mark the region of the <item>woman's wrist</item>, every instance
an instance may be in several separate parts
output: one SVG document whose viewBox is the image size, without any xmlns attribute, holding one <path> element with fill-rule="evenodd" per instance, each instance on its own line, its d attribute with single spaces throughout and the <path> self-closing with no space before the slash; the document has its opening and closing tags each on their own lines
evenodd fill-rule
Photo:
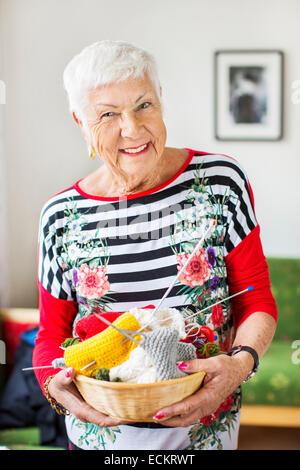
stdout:
<svg viewBox="0 0 300 470">
<path fill-rule="evenodd" d="M 70 413 L 64 406 L 57 402 L 53 396 L 51 394 L 49 390 L 49 386 L 55 376 L 56 375 L 50 375 L 46 380 L 43 387 L 44 387 L 45 395 L 52 408 L 60 415 L 69 415 Z"/>
<path fill-rule="evenodd" d="M 246 380 L 249 375 L 252 371 L 254 367 L 254 360 L 252 356 L 246 351 L 239 351 L 238 353 L 233 356 L 232 355 L 232 359 L 237 366 L 241 383 L 245 380 Z"/>
</svg>

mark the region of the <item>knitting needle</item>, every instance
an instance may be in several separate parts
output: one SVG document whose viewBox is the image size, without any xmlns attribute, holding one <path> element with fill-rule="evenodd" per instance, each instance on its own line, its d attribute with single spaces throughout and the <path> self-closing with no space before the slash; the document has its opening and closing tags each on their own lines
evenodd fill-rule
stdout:
<svg viewBox="0 0 300 470">
<path fill-rule="evenodd" d="M 207 236 L 216 222 L 215 223 L 215 219 L 212 223 L 209 224 L 209 228 L 207 229 L 202 237 L 199 241 L 190 255 L 180 270 L 175 278 L 172 282 L 167 290 L 152 313 L 153 318 L 164 300 L 168 295 L 171 290 L 179 278 L 185 270 L 187 266 L 190 262 L 199 248 L 203 243 L 204 240 Z M 145 325 L 137 331 L 139 333 L 152 323 L 153 319 L 147 324 Z M 127 341 L 126 338 L 123 342 L 123 343 Z"/>
<path fill-rule="evenodd" d="M 197 312 L 189 316 L 185 317 L 185 320 L 189 319 L 212 308 L 212 307 L 217 305 L 243 293 L 253 290 L 255 288 L 252 286 L 250 286 L 245 289 L 226 298 L 222 299 L 219 301 Z"/>
<path fill-rule="evenodd" d="M 130 336 L 128 333 L 133 333 L 136 335 L 137 332 L 134 331 L 121 329 L 117 327 L 112 323 L 110 322 L 105 318 L 100 315 L 95 313 L 94 315 L 109 326 L 111 326 L 112 327 L 125 336 L 129 339 L 133 341 L 137 344 L 139 345 L 141 343 L 135 339 L 136 338 Z"/>
<path fill-rule="evenodd" d="M 94 315 L 100 320 L 102 321 L 109 326 L 113 327 L 115 329 L 119 332 L 127 337 L 128 339 L 133 341 L 138 345 L 140 344 L 136 339 L 130 336 L 127 332 L 130 333 L 136 333 L 136 332 L 128 330 L 121 329 L 117 328 L 114 324 L 110 322 L 105 318 L 100 315 L 95 313 Z M 96 363 L 96 361 L 94 360 L 80 369 L 80 371 L 82 371 L 86 369 Z"/>
<path fill-rule="evenodd" d="M 203 312 L 212 308 L 212 307 L 217 305 L 241 294 L 254 289 L 254 286 L 250 286 L 245 289 L 223 299 L 185 318 L 185 320 L 189 319 Z M 124 335 L 129 339 L 133 341 L 138 345 L 141 344 L 136 339 L 130 336 L 127 332 L 134 333 L 139 333 L 128 330 L 120 329 L 118 328 L 106 319 L 99 314 L 95 314 L 95 316 L 108 325 L 112 327 Z M 42 366 L 23 368 L 23 371 L 39 369 L 50 368 L 55 367 L 53 364 L 52 365 Z M 92 361 L 79 370 L 82 371 L 93 365 L 97 361 Z M 162 320 L 163 322 L 174 317 L 169 317 Z M 149 322 L 148 324 L 142 328 L 144 328 L 150 324 Z"/>
<path fill-rule="evenodd" d="M 82 371 L 86 369 L 96 363 L 96 361 L 94 360 L 92 361 L 80 369 L 80 371 Z"/>
<path fill-rule="evenodd" d="M 197 244 L 192 252 L 180 270 L 175 278 L 172 282 L 167 290 L 152 313 L 152 316 L 154 316 L 158 310 L 164 300 L 168 295 L 171 290 L 179 278 L 185 270 L 187 266 L 190 262 L 199 248 L 203 243 L 204 240 L 210 231 L 211 231 L 212 227 L 215 223 L 215 220 L 214 223 L 209 225 L 209 227 Z M 144 325 L 143 330 L 144 328 L 149 325 Z"/>
<path fill-rule="evenodd" d="M 100 315 L 99 314 L 95 314 L 95 316 L 109 326 L 113 327 L 115 329 L 119 332 L 124 335 L 129 339 L 133 341 L 138 345 L 141 343 L 135 339 L 136 338 L 130 336 L 131 333 L 136 335 L 135 331 L 120 329 L 106 319 Z M 62 362 L 59 362 L 59 359 L 53 361 L 51 365 L 22 368 L 23 371 L 40 369 L 56 367 L 60 367 L 62 364 Z M 96 363 L 95 359 L 80 369 L 80 371 L 82 371 L 86 369 L 92 365 Z"/>
<path fill-rule="evenodd" d="M 234 297 L 246 292 L 249 291 L 253 290 L 255 288 L 252 286 L 250 286 L 245 289 L 223 299 L 195 313 L 184 318 L 187 320 L 202 313 L 221 303 L 233 298 Z M 171 316 L 161 320 L 161 322 L 164 322 L 168 320 L 173 318 L 173 316 Z M 153 320 L 151 320 L 148 324 L 144 326 L 144 328 L 152 323 Z"/>
<path fill-rule="evenodd" d="M 22 371 L 34 370 L 39 369 L 49 368 L 53 368 L 53 365 L 48 365 L 44 366 L 40 366 L 24 368 L 23 367 Z M 79 370 L 81 370 L 81 371 L 87 368 L 96 362 L 97 361 L 92 361 L 92 362 L 88 364 Z"/>
<path fill-rule="evenodd" d="M 52 365 L 48 365 L 44 366 L 40 366 L 32 367 L 22 368 L 22 371 L 34 370 L 37 369 L 52 368 L 54 366 Z"/>
<path fill-rule="evenodd" d="M 250 286 L 245 289 L 239 292 L 220 300 L 220 301 L 217 302 L 193 314 L 186 317 L 185 316 L 185 320 L 187 320 L 205 311 L 210 309 L 214 306 L 226 301 L 245 292 L 253 290 L 255 288 L 252 286 Z M 173 316 L 171 316 L 160 320 L 163 322 L 173 318 Z M 150 324 L 149 322 L 148 326 Z"/>
<path fill-rule="evenodd" d="M 51 365 L 41 366 L 31 367 L 23 368 L 22 370 L 24 371 L 40 369 L 49 368 L 63 368 L 65 367 L 65 363 L 63 358 L 58 358 L 53 360 Z"/>
</svg>

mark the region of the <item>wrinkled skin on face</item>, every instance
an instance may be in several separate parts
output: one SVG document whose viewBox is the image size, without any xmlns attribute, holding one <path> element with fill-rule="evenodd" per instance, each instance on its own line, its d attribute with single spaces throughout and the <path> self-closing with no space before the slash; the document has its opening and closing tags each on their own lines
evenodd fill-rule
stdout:
<svg viewBox="0 0 300 470">
<path fill-rule="evenodd" d="M 81 123 L 77 121 L 81 126 L 83 134 L 88 143 L 93 146 L 104 162 L 104 167 L 102 166 L 90 181 L 95 191 L 98 184 L 106 194 L 129 194 L 156 186 L 167 176 L 168 159 L 166 157 L 170 152 L 165 148 L 166 138 L 166 128 L 163 120 L 161 104 L 151 80 L 146 76 L 134 78 L 88 90 L 88 105 L 85 112 L 88 129 L 84 129 Z M 136 154 L 128 154 L 124 150 L 139 147 L 148 144 L 146 151 Z"/>
</svg>

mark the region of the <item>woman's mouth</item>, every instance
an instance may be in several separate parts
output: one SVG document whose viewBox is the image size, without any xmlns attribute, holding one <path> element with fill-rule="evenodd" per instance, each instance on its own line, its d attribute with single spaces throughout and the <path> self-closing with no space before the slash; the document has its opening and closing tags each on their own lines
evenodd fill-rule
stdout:
<svg viewBox="0 0 300 470">
<path fill-rule="evenodd" d="M 150 142 L 147 143 L 142 145 L 138 147 L 127 148 L 125 149 L 120 149 L 120 152 L 130 156 L 136 156 L 141 154 L 147 151 L 150 145 Z"/>
</svg>

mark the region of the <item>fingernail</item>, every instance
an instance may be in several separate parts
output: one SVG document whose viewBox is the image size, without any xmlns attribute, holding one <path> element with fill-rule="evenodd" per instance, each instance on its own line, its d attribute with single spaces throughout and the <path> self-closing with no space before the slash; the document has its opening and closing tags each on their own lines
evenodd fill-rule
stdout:
<svg viewBox="0 0 300 470">
<path fill-rule="evenodd" d="M 158 413 L 152 418 L 155 419 L 161 419 L 165 417 L 164 413 Z"/>
<path fill-rule="evenodd" d="M 70 368 L 68 368 L 65 373 L 65 377 L 67 378 L 71 377 L 73 371 L 72 367 Z"/>
<path fill-rule="evenodd" d="M 176 363 L 177 367 L 181 370 L 187 369 L 188 368 L 188 364 L 185 362 L 178 362 L 180 363 Z"/>
</svg>

